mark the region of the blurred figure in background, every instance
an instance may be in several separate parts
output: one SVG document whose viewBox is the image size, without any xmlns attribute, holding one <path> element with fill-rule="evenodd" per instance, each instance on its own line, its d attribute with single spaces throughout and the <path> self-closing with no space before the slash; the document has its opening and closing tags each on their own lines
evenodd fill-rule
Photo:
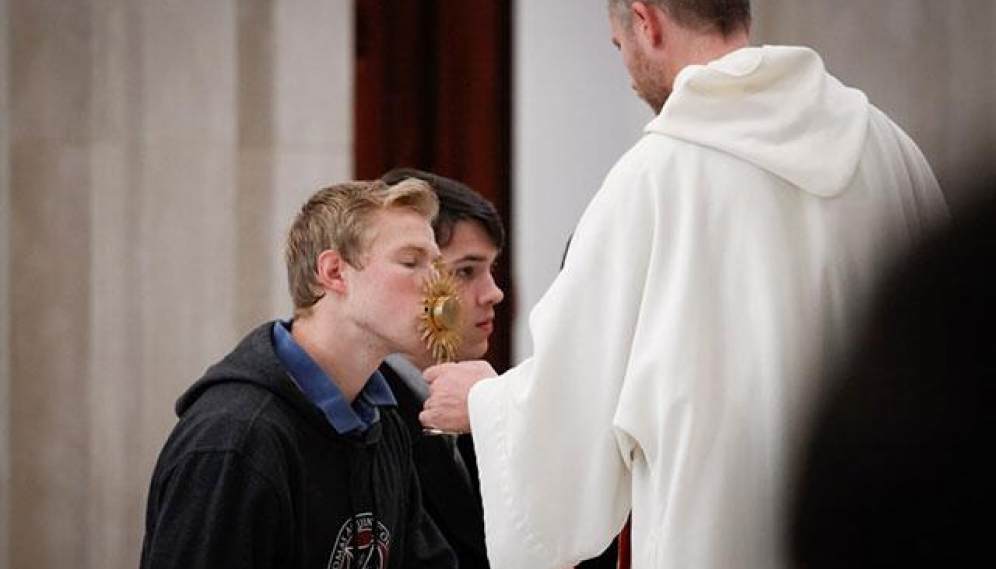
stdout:
<svg viewBox="0 0 996 569">
<path fill-rule="evenodd" d="M 837 382 L 830 383 L 803 458 L 790 531 L 790 544 L 795 566 L 801 569 L 894 569 L 992 566 L 991 519 L 996 508 L 996 469 L 990 456 L 996 439 L 996 292 L 991 275 L 996 263 L 996 175 L 980 187 L 978 203 L 901 263 L 878 293 L 867 327 L 855 342 L 853 358 L 836 373 Z"/>
</svg>

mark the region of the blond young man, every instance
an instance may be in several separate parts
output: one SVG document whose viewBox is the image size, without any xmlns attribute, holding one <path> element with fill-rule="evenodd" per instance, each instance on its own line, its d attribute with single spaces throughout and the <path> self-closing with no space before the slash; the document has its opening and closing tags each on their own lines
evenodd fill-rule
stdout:
<svg viewBox="0 0 996 569">
<path fill-rule="evenodd" d="M 345 183 L 320 190 L 302 207 L 289 233 L 286 249 L 287 272 L 295 310 L 293 320 L 268 322 L 250 333 L 230 354 L 209 369 L 176 403 L 179 421 L 159 457 L 149 495 L 141 567 L 226 568 L 410 568 L 455 568 L 455 557 L 423 509 L 412 459 L 410 434 L 395 410 L 396 403 L 377 367 L 388 353 L 419 350 L 418 318 L 421 312 L 421 287 L 438 252 L 430 224 L 437 211 L 437 200 L 424 182 L 408 181 L 391 186 L 379 181 Z"/>
</svg>

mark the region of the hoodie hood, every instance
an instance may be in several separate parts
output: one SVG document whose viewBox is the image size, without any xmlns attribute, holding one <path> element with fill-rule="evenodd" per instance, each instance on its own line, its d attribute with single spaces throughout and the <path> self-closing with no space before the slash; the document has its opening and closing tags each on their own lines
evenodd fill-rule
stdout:
<svg viewBox="0 0 996 569">
<path fill-rule="evenodd" d="M 208 369 L 203 376 L 178 398 L 175 406 L 176 416 L 181 417 L 215 387 L 237 384 L 241 384 L 265 391 L 295 408 L 303 418 L 330 436 L 348 441 L 352 444 L 371 444 L 379 438 L 382 426 L 378 423 L 361 435 L 344 437 L 335 431 L 318 408 L 303 394 L 290 377 L 275 353 L 272 333 L 274 322 L 271 321 L 258 327 L 247 335 L 228 355 Z"/>
<path fill-rule="evenodd" d="M 708 64 L 687 66 L 677 75 L 673 91 L 659 115 L 648 124 L 644 131 L 665 135 L 726 152 L 749 162 L 816 196 L 831 197 L 844 191 L 857 169 L 868 129 L 869 103 L 861 91 L 846 87 L 827 73 L 820 57 L 811 49 L 799 47 L 765 46 L 740 49 Z"/>
<path fill-rule="evenodd" d="M 247 335 L 234 350 L 217 363 L 208 368 L 203 377 L 193 384 L 176 402 L 175 409 L 177 415 L 181 416 L 210 388 L 220 384 L 235 383 L 249 383 L 296 404 L 303 398 L 290 380 L 275 354 L 271 334 L 273 322 L 258 327 Z"/>
</svg>

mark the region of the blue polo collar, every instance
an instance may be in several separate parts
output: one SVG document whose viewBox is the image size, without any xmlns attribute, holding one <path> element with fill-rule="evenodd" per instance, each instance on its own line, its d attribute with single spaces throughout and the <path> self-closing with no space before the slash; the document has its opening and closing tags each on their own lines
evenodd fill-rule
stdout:
<svg viewBox="0 0 996 569">
<path fill-rule="evenodd" d="M 275 321 L 273 327 L 274 348 L 277 356 L 297 386 L 313 404 L 321 410 L 329 424 L 341 435 L 352 435 L 364 433 L 380 420 L 379 406 L 396 406 L 397 403 L 383 375 L 377 370 L 372 374 L 352 404 L 348 403 L 330 376 L 324 372 L 305 350 L 295 341 L 290 331 L 294 321 Z"/>
</svg>

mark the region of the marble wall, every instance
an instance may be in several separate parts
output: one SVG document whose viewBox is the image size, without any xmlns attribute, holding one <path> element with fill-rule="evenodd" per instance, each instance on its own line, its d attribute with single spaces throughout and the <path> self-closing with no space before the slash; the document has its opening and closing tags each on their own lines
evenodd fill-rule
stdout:
<svg viewBox="0 0 996 569">
<path fill-rule="evenodd" d="M 9 440 L 10 426 L 10 352 L 9 329 L 9 261 L 10 253 L 9 238 L 10 216 L 9 155 L 8 135 L 9 131 L 9 113 L 8 96 L 10 85 L 8 77 L 7 24 L 8 0 L 0 0 L 0 569 L 8 569 L 9 533 L 9 487 L 11 460 Z"/>
<path fill-rule="evenodd" d="M 3 129 L 6 146 L 0 158 L 9 162 L 3 196 L 2 282 L 4 359 L 3 458 L 5 531 L 0 566 L 22 569 L 66 566 L 112 568 L 136 567 L 143 529 L 144 501 L 155 457 L 175 419 L 171 404 L 182 390 L 257 321 L 288 314 L 280 249 L 282 235 L 296 208 L 319 186 L 351 177 L 351 3 L 320 0 L 4 0 L 3 47 L 7 53 Z"/>
</svg>

